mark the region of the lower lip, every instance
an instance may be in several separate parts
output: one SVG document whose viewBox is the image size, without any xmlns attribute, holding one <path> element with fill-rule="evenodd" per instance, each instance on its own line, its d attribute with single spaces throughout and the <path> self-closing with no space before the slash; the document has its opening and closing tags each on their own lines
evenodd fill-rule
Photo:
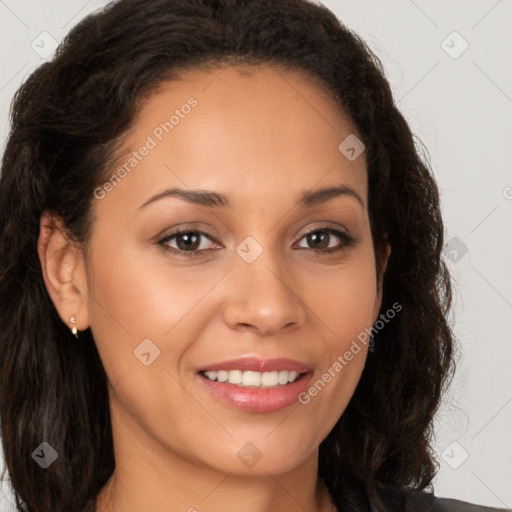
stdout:
<svg viewBox="0 0 512 512">
<path fill-rule="evenodd" d="M 213 381 L 201 374 L 198 374 L 201 381 L 206 387 L 212 395 L 219 399 L 224 403 L 237 409 L 249 412 L 272 412 L 280 410 L 290 406 L 298 402 L 298 395 L 306 390 L 312 375 L 311 371 L 301 376 L 297 381 L 275 388 L 270 388 L 242 387 L 226 382 Z"/>
</svg>

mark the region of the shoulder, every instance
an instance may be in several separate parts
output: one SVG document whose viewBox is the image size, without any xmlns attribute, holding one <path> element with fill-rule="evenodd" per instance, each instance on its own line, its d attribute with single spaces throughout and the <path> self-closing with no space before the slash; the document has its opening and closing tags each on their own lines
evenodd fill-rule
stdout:
<svg viewBox="0 0 512 512">
<path fill-rule="evenodd" d="M 404 495 L 405 512 L 499 512 L 497 511 L 505 512 L 511 509 L 495 508 L 487 507 L 459 500 L 446 498 L 439 498 L 428 492 L 416 491 L 407 491 Z"/>
</svg>

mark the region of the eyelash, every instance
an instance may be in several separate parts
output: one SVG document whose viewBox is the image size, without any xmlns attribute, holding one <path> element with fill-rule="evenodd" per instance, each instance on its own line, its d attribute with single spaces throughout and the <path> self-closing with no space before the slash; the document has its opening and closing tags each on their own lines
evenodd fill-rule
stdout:
<svg viewBox="0 0 512 512">
<path fill-rule="evenodd" d="M 324 227 L 320 228 L 316 228 L 304 234 L 300 240 L 301 240 L 310 235 L 319 232 L 337 236 L 342 242 L 341 246 L 327 249 L 316 249 L 310 248 L 306 250 L 312 251 L 319 256 L 343 250 L 351 247 L 355 245 L 356 239 L 347 233 L 330 227 Z M 186 251 L 170 247 L 166 244 L 176 237 L 183 234 L 195 234 L 206 237 L 215 242 L 218 243 L 206 233 L 199 230 L 195 230 L 188 228 L 180 228 L 160 240 L 156 243 L 164 249 L 181 256 L 189 257 L 200 256 L 204 250 L 194 251 Z"/>
</svg>

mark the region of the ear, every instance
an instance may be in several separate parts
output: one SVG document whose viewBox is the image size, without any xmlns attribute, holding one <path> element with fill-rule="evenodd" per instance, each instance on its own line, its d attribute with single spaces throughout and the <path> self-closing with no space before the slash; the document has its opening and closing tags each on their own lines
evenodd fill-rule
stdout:
<svg viewBox="0 0 512 512">
<path fill-rule="evenodd" d="M 85 264 L 82 250 L 71 242 L 66 235 L 66 231 L 62 220 L 52 212 L 44 211 L 40 219 L 40 227 L 37 248 L 42 270 L 43 278 L 48 292 L 62 320 L 70 329 L 75 325 L 78 330 L 84 330 L 89 327 L 87 307 L 87 297 Z M 71 317 L 75 317 L 76 325 L 70 322 Z"/>
<path fill-rule="evenodd" d="M 379 294 L 382 295 L 382 291 L 384 275 L 386 271 L 388 264 L 389 258 L 391 251 L 391 245 L 387 241 L 383 243 L 382 250 L 382 255 L 380 263 L 381 267 L 379 280 L 378 285 Z"/>
<path fill-rule="evenodd" d="M 377 293 L 374 310 L 374 322 L 378 319 L 383 297 L 383 285 L 384 275 L 386 271 L 391 251 L 391 246 L 387 241 L 382 244 L 381 249 L 381 253 L 380 258 L 378 258 L 377 264 L 380 265 L 380 271 L 377 283 Z"/>
</svg>

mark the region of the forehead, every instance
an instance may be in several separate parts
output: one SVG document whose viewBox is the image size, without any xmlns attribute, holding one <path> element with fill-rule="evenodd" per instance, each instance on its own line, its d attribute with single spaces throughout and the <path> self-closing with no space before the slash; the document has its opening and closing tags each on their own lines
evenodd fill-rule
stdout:
<svg viewBox="0 0 512 512">
<path fill-rule="evenodd" d="M 352 162 L 340 149 L 340 143 L 356 134 L 354 126 L 341 107 L 321 83 L 304 72 L 269 66 L 229 66 L 206 70 L 193 70 L 182 73 L 178 79 L 164 83 L 144 101 L 126 137 L 112 172 L 125 164 L 126 176 L 111 194 L 136 195 L 139 203 L 147 196 L 165 187 L 176 186 L 223 191 L 241 204 L 250 196 L 261 194 L 263 200 L 279 200 L 284 193 L 343 183 L 357 189 L 362 198 L 366 198 L 366 165 L 364 153 Z"/>
</svg>

